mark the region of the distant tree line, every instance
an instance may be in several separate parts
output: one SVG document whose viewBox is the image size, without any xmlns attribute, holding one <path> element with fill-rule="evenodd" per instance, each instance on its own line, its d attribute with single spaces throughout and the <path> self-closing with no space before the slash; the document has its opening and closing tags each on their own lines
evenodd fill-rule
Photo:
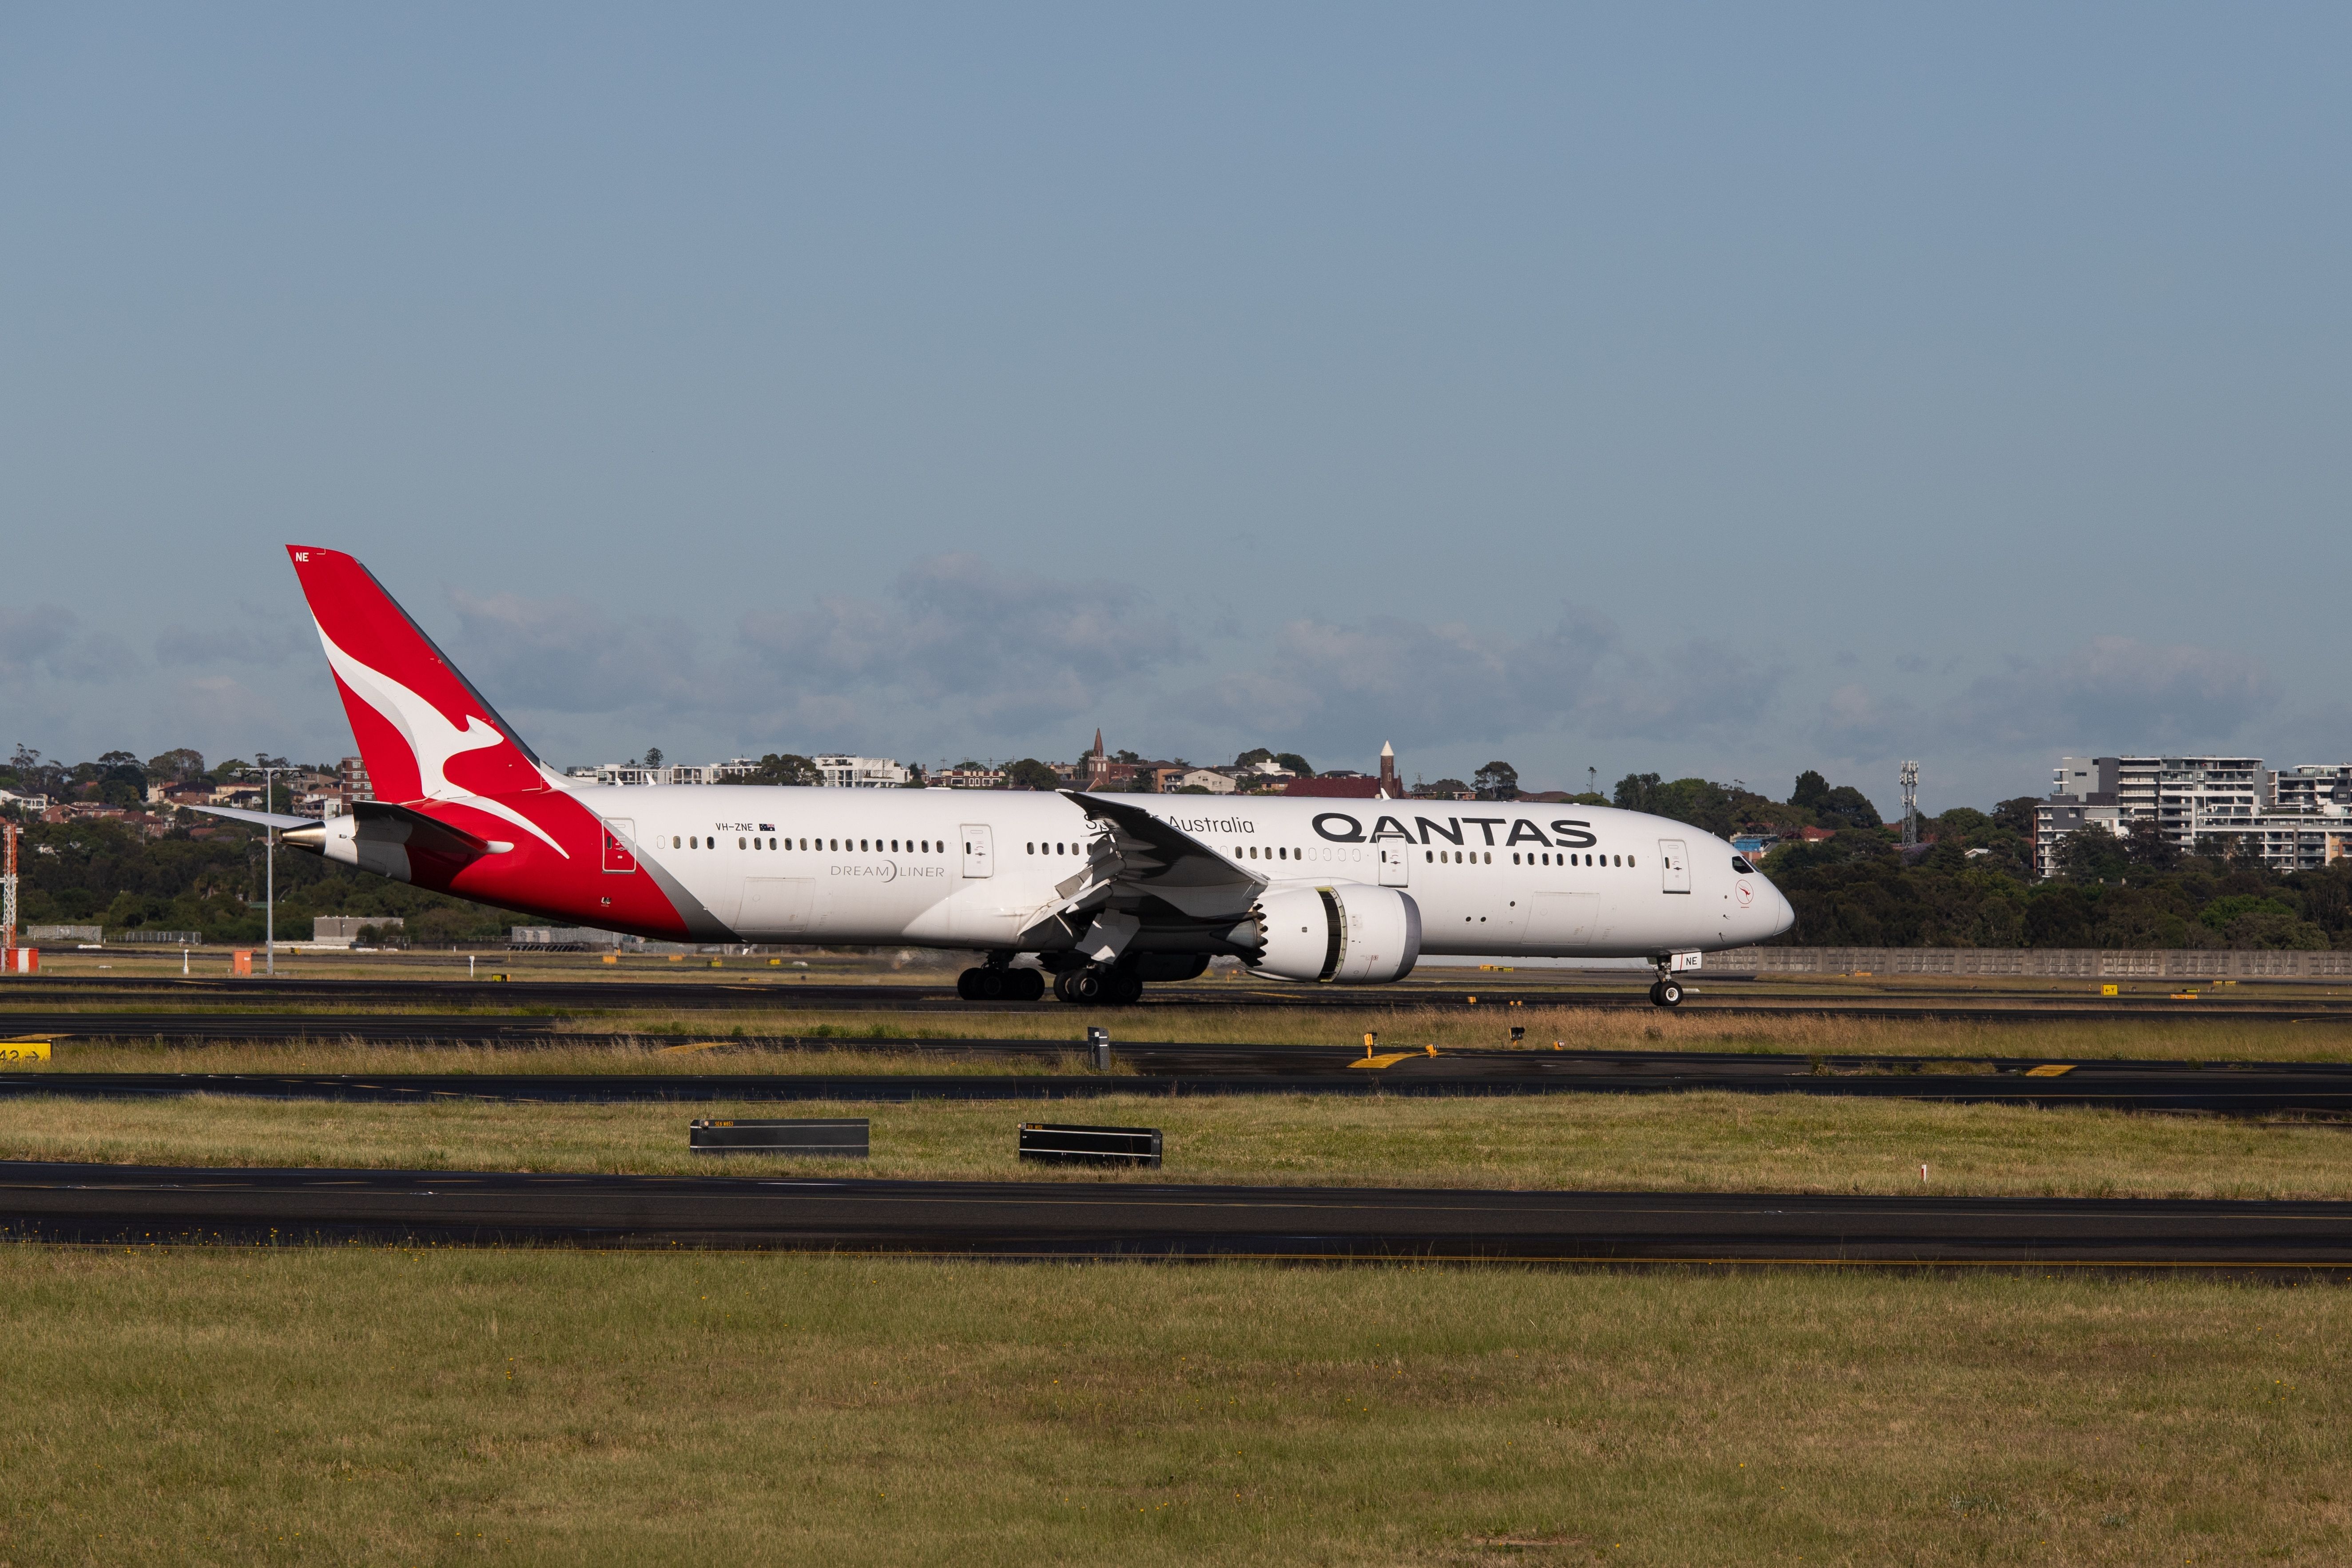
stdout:
<svg viewBox="0 0 2352 1568">
<path fill-rule="evenodd" d="M 263 835 L 240 825 L 205 826 L 202 838 L 184 828 L 152 841 L 118 821 L 100 818 L 68 824 L 26 823 L 20 850 L 20 919 L 24 924 L 99 924 L 110 930 L 145 928 L 200 931 L 208 942 L 259 942 L 266 925 Z M 534 919 L 367 874 L 281 846 L 276 855 L 277 933 L 281 940 L 308 940 L 313 917 L 330 915 L 399 917 L 410 946 L 503 943 L 509 925 Z"/>
<path fill-rule="evenodd" d="M 1920 820 L 1921 843 L 1906 851 L 1862 791 L 1807 769 L 1781 801 L 1738 784 L 1628 773 L 1605 803 L 1667 817 L 1727 839 L 1749 831 L 1780 837 L 1761 866 L 1798 910 L 1799 926 L 1780 942 L 1809 946 L 2352 948 L 2352 862 L 2281 876 L 2256 860 L 2182 856 L 2146 822 L 2123 837 L 2088 827 L 2059 845 L 2057 878 L 2034 880 L 2032 839 L 2037 796 L 2012 797 L 1987 812 L 1962 805 Z M 26 825 L 20 889 L 23 922 L 201 930 L 210 941 L 257 941 L 263 927 L 260 836 L 237 826 L 209 824 L 150 841 L 118 822 Z M 301 937 L 313 915 L 399 916 L 416 945 L 495 942 L 521 917 L 361 873 L 300 852 L 278 855 L 279 933 Z M 231 782 L 285 759 L 258 755 L 212 765 L 184 747 L 147 759 L 112 751 L 89 763 L 60 765 L 21 745 L 0 771 L 0 789 L 129 805 L 141 802 L 151 782 Z M 1521 793 L 1517 769 L 1497 759 L 1476 770 L 1470 783 L 1446 778 L 1414 790 L 1420 795 L 1513 799 Z M 751 782 L 803 785 L 818 781 L 812 760 L 793 753 L 769 753 Z M 1027 757 L 1006 766 L 1008 788 L 1052 791 L 1061 784 L 1046 763 Z M 1311 774 L 1303 756 L 1258 748 L 1235 759 L 1243 766 L 1263 760 Z M 1604 805 L 1596 794 L 1569 799 Z"/>
<path fill-rule="evenodd" d="M 2003 800 L 1990 813 L 1961 806 L 1919 819 L 1921 844 L 1907 852 L 1862 793 L 1807 770 L 1784 803 L 1701 778 L 1664 781 L 1654 774 L 1629 774 L 1617 784 L 1612 803 L 1678 820 L 1727 838 L 1748 829 L 1783 836 L 1760 867 L 1795 906 L 1800 921 L 1781 944 L 1812 946 L 2319 949 L 2352 946 L 2352 861 L 2313 871 L 2275 873 L 2259 859 L 2181 857 L 2150 823 L 2137 824 L 2126 838 L 2092 827 L 2072 834 L 2058 846 L 2059 876 L 2037 882 L 2032 867 L 2033 795 Z"/>
</svg>

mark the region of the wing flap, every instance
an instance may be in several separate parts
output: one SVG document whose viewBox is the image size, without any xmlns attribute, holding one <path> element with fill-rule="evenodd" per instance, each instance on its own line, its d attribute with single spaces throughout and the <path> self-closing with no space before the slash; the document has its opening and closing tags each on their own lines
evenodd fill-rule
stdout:
<svg viewBox="0 0 2352 1568">
<path fill-rule="evenodd" d="M 1111 830 L 1112 847 L 1119 863 L 1112 880 L 1118 892 L 1150 895 L 1192 919 L 1242 919 L 1269 880 L 1233 862 L 1202 841 L 1129 803 L 1069 789 L 1060 792 Z"/>
</svg>

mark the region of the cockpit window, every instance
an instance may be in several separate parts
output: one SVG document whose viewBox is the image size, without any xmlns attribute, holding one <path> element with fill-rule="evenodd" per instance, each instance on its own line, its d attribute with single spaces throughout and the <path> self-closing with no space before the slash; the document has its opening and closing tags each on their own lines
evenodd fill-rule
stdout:
<svg viewBox="0 0 2352 1568">
<path fill-rule="evenodd" d="M 1736 873 L 1743 875 L 1756 874 L 1754 867 L 1742 856 L 1735 854 L 1731 861 L 1732 868 Z"/>
</svg>

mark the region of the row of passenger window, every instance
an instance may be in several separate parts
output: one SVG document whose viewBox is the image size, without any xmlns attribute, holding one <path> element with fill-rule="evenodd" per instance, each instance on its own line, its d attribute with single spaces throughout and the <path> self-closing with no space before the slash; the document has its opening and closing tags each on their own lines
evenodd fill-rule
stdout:
<svg viewBox="0 0 2352 1568">
<path fill-rule="evenodd" d="M 1424 850 L 1424 863 L 1494 864 L 1494 854 L 1490 851 L 1446 851 Z M 1282 847 L 1267 847 L 1235 846 L 1234 858 L 1307 859 L 1306 851 Z M 1525 854 L 1526 866 L 1574 866 L 1580 863 L 1579 857 L 1572 854 Z M 1599 865 L 1634 866 L 1633 856 L 1600 855 Z M 1594 854 L 1582 855 L 1580 864 L 1588 867 L 1595 865 Z M 1522 854 L 1511 853 L 1510 864 L 1522 864 Z"/>
<path fill-rule="evenodd" d="M 1286 847 L 1255 847 L 1235 845 L 1232 850 L 1232 858 L 1237 860 L 1259 858 L 1305 861 L 1310 859 L 1346 861 L 1361 861 L 1364 858 L 1363 848 L 1346 846 L 1326 847 L 1311 853 L 1307 849 Z"/>
<path fill-rule="evenodd" d="M 1592 854 L 1574 855 L 1525 853 L 1524 864 L 1530 867 L 1538 865 L 1569 867 L 1580 865 L 1590 867 L 1596 865 L 1596 858 Z M 1450 860 L 1446 851 L 1424 851 L 1425 862 L 1461 864 L 1465 862 L 1465 851 L 1452 851 Z M 1634 856 L 1601 854 L 1598 858 L 1598 865 L 1630 867 L 1636 865 Z M 1468 855 L 1468 864 L 1493 864 L 1493 852 L 1470 851 Z M 1516 865 L 1523 864 L 1522 853 L 1511 853 L 1510 863 Z"/>
<path fill-rule="evenodd" d="M 944 851 L 944 841 L 906 840 L 902 851 L 900 839 L 801 838 L 797 841 L 798 850 L 827 852 L 843 852 L 845 847 L 852 852 L 880 853 L 933 853 Z M 672 848 L 715 849 L 721 846 L 718 837 L 690 836 L 672 836 Z M 739 836 L 736 841 L 738 849 L 778 851 L 778 837 L 742 837 Z M 781 840 L 781 851 L 794 851 L 795 840 L 787 836 Z"/>
</svg>

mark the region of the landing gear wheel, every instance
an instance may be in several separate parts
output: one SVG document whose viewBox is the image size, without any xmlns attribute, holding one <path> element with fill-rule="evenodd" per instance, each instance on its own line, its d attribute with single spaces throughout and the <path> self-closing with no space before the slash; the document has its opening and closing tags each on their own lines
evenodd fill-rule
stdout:
<svg viewBox="0 0 2352 1568">
<path fill-rule="evenodd" d="M 1685 994 L 1678 981 L 1667 980 L 1659 983 L 1653 990 L 1653 1000 L 1661 1006 L 1670 1008 L 1679 1006 Z"/>
<path fill-rule="evenodd" d="M 1133 972 L 1123 969 L 1110 971 L 1104 978 L 1103 998 L 1106 1002 L 1118 1005 L 1131 1005 L 1140 1002 L 1143 992 L 1143 983 Z"/>
<path fill-rule="evenodd" d="M 960 998 L 969 1001 L 992 1001 L 1006 999 L 1023 999 L 1022 982 L 1017 972 L 992 966 L 975 966 L 960 973 L 957 983 L 957 993 Z"/>
<path fill-rule="evenodd" d="M 1065 1001 L 1080 1005 L 1092 1005 L 1105 1000 L 1105 977 L 1103 972 L 1091 966 L 1066 973 L 1057 982 L 1057 990 Z"/>
<path fill-rule="evenodd" d="M 1037 969 L 1018 969 L 1007 971 L 1006 996 L 1009 1001 L 1035 1002 L 1043 997 L 1045 991 L 1045 975 Z"/>
<path fill-rule="evenodd" d="M 1665 1005 L 1661 998 L 1663 982 L 1654 982 L 1648 992 L 1648 999 L 1655 1005 L 1662 1006 Z"/>
</svg>

